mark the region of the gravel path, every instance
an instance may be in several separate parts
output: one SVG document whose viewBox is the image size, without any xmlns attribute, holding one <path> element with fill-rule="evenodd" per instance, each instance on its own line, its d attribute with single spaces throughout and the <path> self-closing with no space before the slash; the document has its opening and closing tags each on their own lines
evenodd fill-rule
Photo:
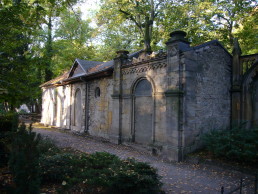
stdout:
<svg viewBox="0 0 258 194">
<path fill-rule="evenodd" d="M 163 161 L 158 157 L 153 156 L 143 151 L 140 151 L 128 146 L 122 145 L 117 145 L 97 138 L 93 138 L 89 136 L 82 136 L 67 132 L 56 130 L 50 130 L 35 128 L 34 131 L 41 134 L 41 135 L 52 139 L 61 147 L 70 147 L 87 153 L 102 152 L 108 152 L 116 155 L 123 159 L 130 157 L 134 157 L 137 161 L 146 162 L 158 169 L 158 173 L 162 176 L 162 181 L 164 184 L 163 188 L 166 193 L 202 193 L 206 194 L 213 193 L 220 193 L 221 189 L 221 186 L 224 186 L 225 193 L 239 186 L 240 177 L 243 177 L 246 182 L 250 182 L 253 177 L 233 170 L 227 170 L 222 168 L 204 164 L 193 164 L 184 162 L 182 163 L 170 163 Z M 245 188 L 242 193 L 246 193 L 250 194 L 254 193 L 250 185 L 249 187 Z"/>
</svg>

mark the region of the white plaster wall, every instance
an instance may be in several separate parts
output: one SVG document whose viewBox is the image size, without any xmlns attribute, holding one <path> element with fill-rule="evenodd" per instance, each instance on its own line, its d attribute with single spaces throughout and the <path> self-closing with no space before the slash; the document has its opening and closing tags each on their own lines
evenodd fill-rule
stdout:
<svg viewBox="0 0 258 194">
<path fill-rule="evenodd" d="M 43 123 L 45 125 L 54 125 L 55 117 L 54 119 L 55 111 L 55 95 L 54 97 L 55 89 L 53 88 L 43 88 L 42 99 L 42 114 L 41 123 Z"/>
</svg>

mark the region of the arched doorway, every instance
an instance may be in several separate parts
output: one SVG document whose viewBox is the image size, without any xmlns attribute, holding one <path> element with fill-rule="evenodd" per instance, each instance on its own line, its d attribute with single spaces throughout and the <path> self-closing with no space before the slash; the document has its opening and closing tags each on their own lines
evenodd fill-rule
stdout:
<svg viewBox="0 0 258 194">
<path fill-rule="evenodd" d="M 134 141 L 138 143 L 144 143 L 142 144 L 151 143 L 152 141 L 152 134 L 153 128 L 152 130 L 153 120 L 153 107 L 152 90 L 152 86 L 150 82 L 146 79 L 140 79 L 136 84 L 134 88 L 134 93 L 133 91 L 134 97 Z"/>
<path fill-rule="evenodd" d="M 82 113 L 82 109 L 81 94 L 81 90 L 79 89 L 77 89 L 75 93 L 74 104 L 74 126 L 79 127 L 81 127 Z"/>
</svg>

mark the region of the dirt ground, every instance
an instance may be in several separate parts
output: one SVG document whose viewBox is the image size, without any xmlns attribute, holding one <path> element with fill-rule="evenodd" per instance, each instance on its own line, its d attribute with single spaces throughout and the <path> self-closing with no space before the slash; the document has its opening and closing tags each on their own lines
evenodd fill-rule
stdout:
<svg viewBox="0 0 258 194">
<path fill-rule="evenodd" d="M 39 125 L 34 126 L 34 131 L 41 134 L 43 137 L 47 137 L 53 140 L 61 147 L 68 147 L 88 153 L 101 152 L 108 152 L 116 155 L 123 159 L 130 157 L 134 158 L 138 161 L 145 162 L 158 169 L 158 172 L 161 177 L 164 184 L 163 188 L 166 193 L 202 193 L 206 194 L 213 193 L 221 193 L 221 187 L 224 186 L 224 193 L 227 193 L 240 186 L 240 178 L 243 177 L 243 183 L 245 184 L 253 182 L 254 177 L 250 175 L 234 170 L 226 169 L 215 165 L 201 164 L 196 164 L 196 162 L 187 162 L 173 163 L 164 161 L 160 158 L 152 155 L 144 151 L 135 149 L 134 147 L 123 145 L 117 145 L 104 140 L 100 138 L 97 138 L 86 135 L 80 135 L 67 131 L 56 129 L 45 128 Z M 242 193 L 246 193 L 250 194 L 254 193 L 254 184 L 252 184 L 243 188 Z M 238 191 L 234 193 L 240 193 Z"/>
</svg>

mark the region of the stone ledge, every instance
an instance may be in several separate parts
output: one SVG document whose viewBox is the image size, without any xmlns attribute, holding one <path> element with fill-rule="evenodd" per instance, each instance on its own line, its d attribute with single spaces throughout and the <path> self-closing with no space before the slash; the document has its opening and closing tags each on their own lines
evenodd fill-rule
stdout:
<svg viewBox="0 0 258 194">
<path fill-rule="evenodd" d="M 164 93 L 166 97 L 171 97 L 175 96 L 180 97 L 184 95 L 184 92 L 179 90 L 168 90 L 165 92 Z"/>
</svg>

